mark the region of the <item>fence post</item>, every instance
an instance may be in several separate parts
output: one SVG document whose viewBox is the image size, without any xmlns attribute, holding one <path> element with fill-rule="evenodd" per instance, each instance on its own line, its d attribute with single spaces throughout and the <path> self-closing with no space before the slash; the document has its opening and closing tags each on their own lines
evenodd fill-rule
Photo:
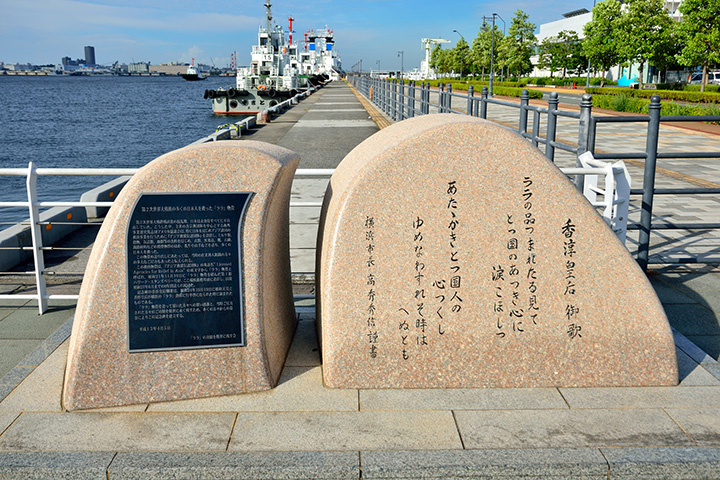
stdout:
<svg viewBox="0 0 720 480">
<path fill-rule="evenodd" d="M 652 95 L 649 107 L 649 117 L 646 144 L 646 156 L 644 168 L 642 203 L 639 237 L 638 256 L 637 262 L 645 272 L 649 261 L 649 248 L 652 219 L 652 213 L 658 144 L 661 103 L 659 95 Z"/>
<path fill-rule="evenodd" d="M 470 116 L 473 116 L 474 90 L 472 85 L 468 85 L 467 96 L 467 103 L 466 114 Z"/>
<path fill-rule="evenodd" d="M 397 100 L 398 102 L 397 95 L 397 81 L 395 78 L 392 82 L 392 109 L 391 116 L 393 120 L 397 121 Z"/>
<path fill-rule="evenodd" d="M 554 156 L 555 148 L 552 144 L 556 138 L 557 115 L 555 113 L 558 108 L 559 100 L 557 92 L 552 92 L 548 101 L 548 111 L 546 139 L 546 149 L 545 154 L 548 159 L 554 162 Z"/>
<path fill-rule="evenodd" d="M 390 92 L 391 85 L 391 81 L 389 78 L 385 80 L 385 112 L 389 117 L 391 110 L 391 90 Z"/>
<path fill-rule="evenodd" d="M 438 88 L 438 113 L 444 113 L 444 91 L 445 87 L 444 83 L 439 83 Z"/>
<path fill-rule="evenodd" d="M 35 276 L 38 300 L 39 314 L 43 314 L 48 308 L 47 300 L 46 281 L 44 275 L 45 266 L 44 263 L 44 255 L 41 249 L 42 245 L 42 233 L 40 223 L 37 190 L 37 176 L 35 162 L 29 162 L 26 184 L 28 203 L 33 256 L 35 271 Z"/>
<path fill-rule="evenodd" d="M 416 86 L 416 82 L 412 81 L 409 87 L 410 92 L 409 95 L 409 105 L 408 118 L 413 118 L 415 113 L 415 104 Z"/>
<path fill-rule="evenodd" d="M 488 87 L 483 86 L 481 91 L 480 110 L 480 116 L 483 120 L 487 118 L 487 107 L 488 91 Z"/>
<path fill-rule="evenodd" d="M 428 81 L 424 86 L 424 91 L 425 89 L 424 96 L 424 114 L 429 114 L 430 106 L 430 84 Z"/>
<path fill-rule="evenodd" d="M 580 105 L 581 110 L 580 113 L 578 139 L 578 150 L 576 160 L 576 167 L 581 168 L 582 166 L 579 156 L 589 150 L 589 131 L 591 122 L 592 98 L 590 94 L 583 94 Z M 584 192 L 584 187 L 585 177 L 582 175 L 576 175 L 574 181 L 576 187 L 580 192 Z"/>
<path fill-rule="evenodd" d="M 452 84 L 448 83 L 447 85 L 445 99 L 446 105 L 445 112 L 447 113 L 451 113 L 452 107 Z"/>
<path fill-rule="evenodd" d="M 518 130 L 520 134 L 527 132 L 527 126 L 528 112 L 527 107 L 529 104 L 529 93 L 527 89 L 523 89 L 521 93 L 520 104 L 519 126 Z"/>
<path fill-rule="evenodd" d="M 406 97 L 405 94 L 405 90 L 404 79 L 400 79 L 400 88 L 399 95 L 398 110 L 399 108 L 398 116 L 400 121 L 405 120 L 405 101 Z"/>
<path fill-rule="evenodd" d="M 533 146 L 537 148 L 538 146 L 538 141 L 540 126 L 540 112 L 534 109 L 533 114 L 533 123 L 532 142 Z"/>
</svg>

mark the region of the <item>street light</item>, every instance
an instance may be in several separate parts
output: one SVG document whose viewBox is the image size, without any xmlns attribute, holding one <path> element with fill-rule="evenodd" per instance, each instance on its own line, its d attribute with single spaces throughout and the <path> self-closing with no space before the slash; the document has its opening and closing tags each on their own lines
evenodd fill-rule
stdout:
<svg viewBox="0 0 720 480">
<path fill-rule="evenodd" d="M 401 57 L 401 82 L 404 77 L 404 51 L 398 51 L 398 57 Z"/>
<path fill-rule="evenodd" d="M 463 64 L 462 51 L 460 51 L 460 79 L 462 82 Z M 465 43 L 465 40 L 463 36 L 459 31 L 455 30 L 452 31 L 456 33 L 461 37 L 461 38 Z"/>
<path fill-rule="evenodd" d="M 490 71 L 489 92 L 489 96 L 492 97 L 493 95 L 494 69 L 494 49 L 495 41 L 494 43 L 495 21 L 495 17 L 496 17 L 503 21 L 504 28 L 503 29 L 503 34 L 505 34 L 505 21 L 497 13 L 493 13 L 491 19 L 492 17 L 492 29 L 491 52 L 491 64 Z M 483 20 L 491 17 L 483 16 Z"/>
<path fill-rule="evenodd" d="M 589 88 L 590 84 L 589 82 L 590 70 L 590 59 L 588 58 L 587 76 L 586 81 L 586 88 Z M 596 0 L 594 0 L 593 7 L 594 10 L 596 4 Z M 592 13 L 591 15 L 591 22 L 592 20 Z"/>
</svg>

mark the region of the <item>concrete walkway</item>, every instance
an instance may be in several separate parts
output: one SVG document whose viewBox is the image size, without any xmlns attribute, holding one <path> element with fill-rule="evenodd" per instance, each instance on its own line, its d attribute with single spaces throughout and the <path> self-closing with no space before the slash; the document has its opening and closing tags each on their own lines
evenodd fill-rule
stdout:
<svg viewBox="0 0 720 480">
<path fill-rule="evenodd" d="M 297 303 L 300 322 L 278 387 L 268 392 L 67 413 L 61 411 L 60 395 L 73 307 L 55 306 L 50 314 L 39 317 L 34 303 L 0 305 L 0 442 L 0 478 L 531 478 L 720 478 L 720 320 L 720 269 L 717 265 L 679 266 L 656 265 L 649 276 L 674 327 L 682 382 L 678 387 L 413 390 L 338 390 L 323 387 L 313 305 Z M 290 139 L 296 134 L 300 146 L 309 136 L 329 142 L 349 140 L 333 154 L 328 146 L 307 141 L 304 148 L 318 159 L 329 158 L 350 147 L 357 130 L 339 126 L 326 132 L 316 111 L 329 103 L 352 103 L 344 83 L 325 88 L 253 135 L 254 139 L 272 138 L 298 151 Z M 377 129 L 366 122 L 368 116 L 353 105 L 336 106 L 358 117 L 358 128 Z M 319 184 L 300 188 L 296 198 L 314 197 L 325 189 Z M 698 176 L 717 166 L 698 162 Z M 701 136 L 688 140 L 699 145 Z"/>
</svg>

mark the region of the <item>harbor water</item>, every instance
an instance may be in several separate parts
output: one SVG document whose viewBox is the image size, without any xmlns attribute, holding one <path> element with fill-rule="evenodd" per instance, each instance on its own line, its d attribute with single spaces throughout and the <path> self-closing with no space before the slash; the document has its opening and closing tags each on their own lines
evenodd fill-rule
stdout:
<svg viewBox="0 0 720 480">
<path fill-rule="evenodd" d="M 210 101 L 203 99 L 203 91 L 234 84 L 233 77 L 211 77 L 201 82 L 188 82 L 179 77 L 75 76 L 0 76 L 0 168 L 26 168 L 31 160 L 42 168 L 132 168 L 141 167 L 164 153 L 180 148 L 214 132 L 218 126 L 241 119 L 213 116 Z M 77 201 L 82 193 L 109 180 L 103 177 L 43 177 L 37 179 L 40 200 L 64 200 Z M 0 177 L 0 201 L 26 201 L 25 177 Z M 0 222 L 18 221 L 27 218 L 27 210 L 0 208 Z"/>
</svg>

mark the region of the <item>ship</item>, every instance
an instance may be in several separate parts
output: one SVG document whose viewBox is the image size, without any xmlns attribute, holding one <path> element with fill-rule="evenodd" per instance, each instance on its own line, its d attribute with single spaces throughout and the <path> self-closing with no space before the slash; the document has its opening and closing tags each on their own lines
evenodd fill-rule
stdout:
<svg viewBox="0 0 720 480">
<path fill-rule="evenodd" d="M 305 55 L 300 55 L 298 45 L 292 41 L 292 26 L 293 18 L 288 18 L 291 24 L 287 35 L 282 26 L 274 24 L 270 1 L 266 0 L 264 6 L 266 10 L 266 25 L 261 25 L 258 30 L 258 44 L 252 46 L 250 67 L 237 67 L 235 86 L 204 91 L 204 98 L 211 100 L 214 114 L 227 115 L 252 115 L 271 107 L 309 88 L 321 86 L 332 78 L 329 72 L 334 64 L 340 65 L 339 58 L 328 41 L 332 36 L 305 37 Z M 308 46 L 309 37 L 318 40 Z M 329 57 L 330 61 L 324 60 Z"/>
<path fill-rule="evenodd" d="M 182 78 L 188 81 L 196 81 L 205 80 L 206 78 L 198 73 L 198 71 L 194 64 L 194 57 L 190 66 L 189 65 L 186 74 L 181 74 Z"/>
</svg>

